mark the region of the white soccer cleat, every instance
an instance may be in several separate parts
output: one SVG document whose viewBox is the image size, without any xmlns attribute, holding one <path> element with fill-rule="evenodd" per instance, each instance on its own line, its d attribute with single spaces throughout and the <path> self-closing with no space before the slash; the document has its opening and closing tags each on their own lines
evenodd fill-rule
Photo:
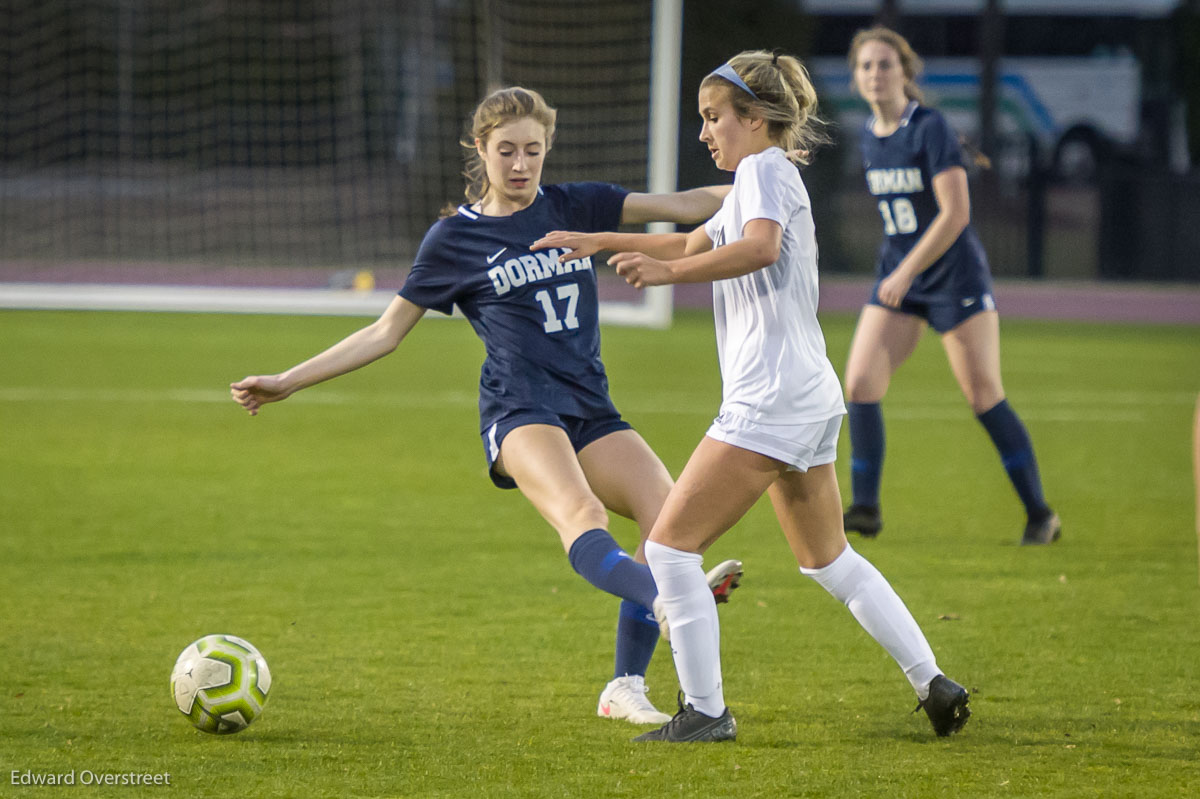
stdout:
<svg viewBox="0 0 1200 799">
<path fill-rule="evenodd" d="M 636 724 L 664 724 L 671 719 L 671 715 L 658 711 L 648 699 L 646 686 L 643 677 L 639 675 L 627 675 L 613 679 L 607 684 L 599 699 L 597 714 L 602 717 L 614 719 L 624 719 Z"/>
<path fill-rule="evenodd" d="M 743 574 L 743 565 L 741 561 L 731 559 L 721 563 L 706 573 L 707 583 L 712 591 L 717 604 L 728 602 L 730 594 L 740 585 L 740 581 Z"/>
<path fill-rule="evenodd" d="M 712 591 L 716 604 L 728 603 L 731 592 L 738 587 L 743 573 L 743 564 L 740 560 L 731 559 L 722 562 L 706 573 L 707 583 Z M 659 624 L 661 637 L 666 641 L 670 642 L 670 633 L 669 626 L 663 603 L 660 597 L 656 597 L 653 603 L 652 610 L 656 620 Z"/>
</svg>

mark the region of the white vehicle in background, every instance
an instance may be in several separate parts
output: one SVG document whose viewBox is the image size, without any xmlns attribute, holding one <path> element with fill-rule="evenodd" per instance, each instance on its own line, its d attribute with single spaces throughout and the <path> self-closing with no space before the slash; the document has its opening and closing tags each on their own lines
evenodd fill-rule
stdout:
<svg viewBox="0 0 1200 799">
<path fill-rule="evenodd" d="M 1062 179 L 1084 179 L 1093 175 L 1100 160 L 1109 152 L 1133 147 L 1139 135 L 1141 100 L 1141 69 L 1136 59 L 1127 54 L 1085 57 L 1005 57 L 998 62 L 995 120 L 998 141 L 1004 143 L 1002 153 L 991 153 L 1002 172 L 1023 174 L 1028 170 L 1028 137 L 1034 138 L 1042 165 Z M 977 144 L 979 137 L 980 66 L 977 58 L 925 58 L 925 68 L 918 80 L 928 103 L 942 111 L 958 131 Z M 854 136 L 869 114 L 866 104 L 852 91 L 850 70 L 845 58 L 823 57 L 808 60 L 825 115 L 833 118 L 842 130 Z"/>
<path fill-rule="evenodd" d="M 1147 84 L 1137 54 L 1145 58 L 1182 0 L 1001 0 L 999 7 L 1008 42 L 998 61 L 994 119 L 997 152 L 988 153 L 1002 176 L 1019 177 L 1028 174 L 1033 141 L 1039 165 L 1060 179 L 1081 180 L 1094 176 L 1098 163 L 1110 154 L 1132 154 L 1147 140 L 1167 139 L 1166 150 L 1173 165 L 1187 162 L 1185 136 L 1180 108 L 1156 128 L 1145 128 L 1143 96 L 1162 96 L 1161 74 Z M 900 17 L 900 28 L 925 32 L 927 41 L 938 42 L 939 51 L 914 42 L 926 65 L 919 82 L 930 103 L 941 110 L 968 140 L 979 143 L 980 60 L 957 45 L 976 34 L 988 0 L 894 0 L 893 9 Z M 851 90 L 851 74 L 841 48 L 854 29 L 870 27 L 883 9 L 883 0 L 795 0 L 804 11 L 819 20 L 813 57 L 805 60 L 815 77 L 825 116 L 833 119 L 852 140 L 868 114 L 866 106 Z M 837 35 L 822 39 L 821 23 Z M 838 42 L 839 50 L 824 49 L 833 40 Z"/>
</svg>

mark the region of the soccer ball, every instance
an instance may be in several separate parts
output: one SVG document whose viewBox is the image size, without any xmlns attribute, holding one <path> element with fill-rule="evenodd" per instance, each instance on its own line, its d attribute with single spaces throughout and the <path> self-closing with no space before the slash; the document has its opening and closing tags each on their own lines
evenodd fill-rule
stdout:
<svg viewBox="0 0 1200 799">
<path fill-rule="evenodd" d="M 265 659 L 255 647 L 245 640 L 231 635 L 207 635 L 187 646 L 176 661 L 171 677 L 171 690 L 178 709 L 201 731 L 217 734 L 231 734 L 243 730 L 261 714 L 271 686 L 271 676 Z"/>
</svg>

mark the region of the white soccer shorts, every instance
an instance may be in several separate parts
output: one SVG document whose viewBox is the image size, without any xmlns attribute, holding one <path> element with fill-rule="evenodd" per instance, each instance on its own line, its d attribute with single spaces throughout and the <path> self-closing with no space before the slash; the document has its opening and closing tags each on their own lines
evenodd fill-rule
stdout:
<svg viewBox="0 0 1200 799">
<path fill-rule="evenodd" d="M 771 424 L 753 421 L 726 411 L 716 418 L 706 434 L 710 438 L 761 454 L 787 464 L 790 470 L 805 471 L 812 467 L 831 463 L 836 460 L 837 444 L 843 415 L 839 414 L 827 420 L 798 424 Z"/>
</svg>

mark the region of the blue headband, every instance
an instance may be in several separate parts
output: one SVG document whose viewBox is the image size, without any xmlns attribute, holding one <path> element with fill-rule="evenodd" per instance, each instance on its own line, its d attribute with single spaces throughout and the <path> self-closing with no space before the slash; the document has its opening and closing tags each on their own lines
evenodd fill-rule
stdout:
<svg viewBox="0 0 1200 799">
<path fill-rule="evenodd" d="M 759 99 L 757 95 L 742 79 L 727 62 L 713 71 L 710 75 L 714 75 L 722 78 L 730 82 L 750 95 L 754 99 Z"/>
</svg>

